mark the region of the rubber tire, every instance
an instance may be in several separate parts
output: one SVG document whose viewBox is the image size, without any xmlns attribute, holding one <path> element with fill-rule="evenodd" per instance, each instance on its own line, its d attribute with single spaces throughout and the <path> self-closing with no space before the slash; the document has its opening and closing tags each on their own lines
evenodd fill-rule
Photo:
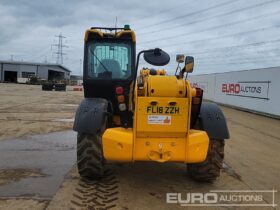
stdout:
<svg viewBox="0 0 280 210">
<path fill-rule="evenodd" d="M 54 87 L 55 91 L 66 91 L 66 84 L 55 84 Z"/>
<path fill-rule="evenodd" d="M 43 84 L 42 85 L 42 90 L 45 91 L 52 91 L 53 89 L 53 84 L 47 83 Z"/>
<path fill-rule="evenodd" d="M 81 177 L 87 180 L 94 180 L 102 178 L 104 174 L 104 168 L 105 162 L 102 149 L 102 140 L 100 132 L 93 135 L 94 134 L 82 134 L 78 133 L 77 138 L 77 161 L 78 171 Z"/>
<path fill-rule="evenodd" d="M 206 159 L 204 162 L 200 163 L 191 164 L 187 164 L 187 168 L 188 174 L 193 180 L 200 182 L 212 182 L 216 180 L 220 175 L 220 172 L 222 168 L 224 156 L 224 144 L 225 146 L 224 140 L 210 139 L 208 151 Z"/>
</svg>

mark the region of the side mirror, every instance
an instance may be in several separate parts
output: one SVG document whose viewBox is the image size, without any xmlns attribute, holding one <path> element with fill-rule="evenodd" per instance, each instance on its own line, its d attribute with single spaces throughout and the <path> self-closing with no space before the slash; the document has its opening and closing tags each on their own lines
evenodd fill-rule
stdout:
<svg viewBox="0 0 280 210">
<path fill-rule="evenodd" d="M 148 50 L 144 52 L 144 60 L 148 63 L 155 66 L 163 66 L 169 63 L 170 59 L 170 56 L 164 51 L 158 48 L 153 49 L 155 50 Z"/>
<path fill-rule="evenodd" d="M 185 61 L 185 57 L 184 54 L 177 54 L 176 57 L 176 62 L 181 63 L 183 63 Z"/>
<path fill-rule="evenodd" d="M 194 57 L 190 56 L 186 56 L 185 61 L 184 72 L 191 73 L 193 72 L 194 62 Z"/>
</svg>

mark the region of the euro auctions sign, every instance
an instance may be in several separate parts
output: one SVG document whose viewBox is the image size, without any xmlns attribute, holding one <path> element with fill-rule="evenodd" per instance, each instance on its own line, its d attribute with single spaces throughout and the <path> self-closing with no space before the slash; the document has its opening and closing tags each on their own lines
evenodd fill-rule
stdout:
<svg viewBox="0 0 280 210">
<path fill-rule="evenodd" d="M 280 76 L 280 65 L 279 67 L 275 67 L 260 69 L 250 70 L 234 71 L 230 72 L 209 74 L 195 75 L 190 75 L 189 78 L 190 81 L 193 86 L 207 87 L 207 91 L 204 91 L 203 95 L 204 99 L 223 104 L 244 109 L 249 110 L 256 112 L 268 114 L 273 116 L 280 117 L 280 99 L 279 95 L 280 89 L 280 84 L 279 80 Z"/>
<path fill-rule="evenodd" d="M 269 81 L 238 81 L 240 82 L 232 83 L 222 83 L 221 86 L 221 92 L 227 95 L 232 96 L 245 97 L 258 99 L 262 99 L 269 100 L 269 86 L 271 82 Z"/>
</svg>

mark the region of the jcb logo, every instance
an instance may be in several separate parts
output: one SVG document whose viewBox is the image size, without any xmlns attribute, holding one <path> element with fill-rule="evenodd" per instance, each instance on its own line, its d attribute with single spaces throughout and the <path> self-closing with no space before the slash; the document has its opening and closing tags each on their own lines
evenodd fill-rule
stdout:
<svg viewBox="0 0 280 210">
<path fill-rule="evenodd" d="M 172 106 L 168 107 L 152 106 L 148 106 L 147 109 L 147 113 L 149 114 L 153 113 L 151 114 L 178 114 L 180 113 L 180 109 L 181 108 Z"/>
</svg>

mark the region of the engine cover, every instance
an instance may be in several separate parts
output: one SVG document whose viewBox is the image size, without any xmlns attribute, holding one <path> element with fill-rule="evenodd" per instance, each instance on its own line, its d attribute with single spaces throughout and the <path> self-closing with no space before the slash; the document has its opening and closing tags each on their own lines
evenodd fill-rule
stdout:
<svg viewBox="0 0 280 210">
<path fill-rule="evenodd" d="M 178 97 L 183 98 L 181 97 L 186 97 L 186 88 L 185 81 L 183 80 L 179 80 L 174 76 L 163 76 L 157 75 L 155 76 L 149 76 L 147 80 L 147 96 L 156 97 Z"/>
</svg>

